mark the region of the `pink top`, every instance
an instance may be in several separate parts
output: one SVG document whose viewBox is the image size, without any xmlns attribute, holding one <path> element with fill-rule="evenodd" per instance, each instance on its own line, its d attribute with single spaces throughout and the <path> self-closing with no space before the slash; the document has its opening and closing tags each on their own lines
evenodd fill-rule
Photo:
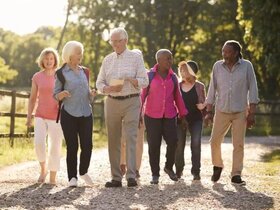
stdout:
<svg viewBox="0 0 280 210">
<path fill-rule="evenodd" d="M 47 75 L 42 71 L 35 73 L 32 79 L 34 81 L 37 86 L 38 90 L 38 105 L 35 113 L 35 117 L 39 117 L 45 119 L 56 120 L 57 115 L 58 111 L 58 103 L 53 97 L 53 92 L 55 81 L 55 76 L 49 76 Z"/>
<path fill-rule="evenodd" d="M 150 85 L 148 96 L 146 98 L 145 103 L 143 107 L 145 107 L 144 111 L 145 115 L 146 115 L 152 118 L 174 118 L 178 112 L 180 117 L 186 116 L 188 112 L 185 106 L 178 86 L 174 97 L 174 84 L 172 78 L 173 70 L 169 68 L 169 72 L 166 78 L 164 80 L 157 72 L 158 64 L 156 64 L 151 71 L 155 71 L 156 73 Z M 141 93 L 142 104 L 147 91 L 145 87 Z"/>
</svg>

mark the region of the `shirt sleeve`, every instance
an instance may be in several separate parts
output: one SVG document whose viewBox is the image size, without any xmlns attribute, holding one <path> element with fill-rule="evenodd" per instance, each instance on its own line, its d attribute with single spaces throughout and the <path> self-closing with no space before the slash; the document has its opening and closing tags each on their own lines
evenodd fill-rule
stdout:
<svg viewBox="0 0 280 210">
<path fill-rule="evenodd" d="M 146 69 L 145 69 L 143 57 L 140 54 L 138 57 L 137 55 L 136 69 L 137 67 L 136 78 L 138 82 L 138 87 L 140 88 L 144 88 L 148 86 L 149 82 L 149 81 Z"/>
<path fill-rule="evenodd" d="M 54 99 L 57 100 L 58 100 L 56 97 L 56 95 L 62 91 L 62 84 L 58 78 L 56 74 L 55 79 L 55 84 L 53 94 Z"/>
<path fill-rule="evenodd" d="M 100 92 L 104 94 L 103 90 L 106 85 L 107 85 L 106 82 L 105 67 L 106 58 L 105 58 L 102 63 L 97 79 L 96 83 L 96 87 Z"/>
<path fill-rule="evenodd" d="M 256 78 L 253 66 L 251 62 L 249 62 L 248 65 L 248 72 L 247 70 L 248 75 L 248 79 L 249 93 L 249 103 L 252 104 L 258 104 L 259 100 L 260 102 L 258 95 L 258 91 Z"/>
<path fill-rule="evenodd" d="M 209 87 L 206 100 L 206 103 L 209 104 L 213 105 L 215 103 L 216 87 L 216 82 L 215 73 L 216 65 L 214 65 L 213 68 L 210 81 Z"/>
</svg>

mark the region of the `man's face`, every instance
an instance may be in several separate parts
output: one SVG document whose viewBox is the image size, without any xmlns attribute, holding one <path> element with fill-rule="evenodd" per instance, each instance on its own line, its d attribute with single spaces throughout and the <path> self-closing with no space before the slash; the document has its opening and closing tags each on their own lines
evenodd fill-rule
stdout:
<svg viewBox="0 0 280 210">
<path fill-rule="evenodd" d="M 126 49 L 127 39 L 122 38 L 121 35 L 116 33 L 117 34 L 112 34 L 109 42 L 110 42 L 111 45 L 114 51 L 118 54 L 120 54 Z"/>
<path fill-rule="evenodd" d="M 230 45 L 224 45 L 222 49 L 222 55 L 226 63 L 231 62 L 237 61 L 236 60 L 238 53 L 238 52 L 234 50 L 234 48 Z"/>
<path fill-rule="evenodd" d="M 173 61 L 173 59 L 172 54 L 166 52 L 166 53 L 161 54 L 159 58 L 158 57 L 158 62 L 159 66 L 163 69 L 168 70 L 171 68 Z"/>
</svg>

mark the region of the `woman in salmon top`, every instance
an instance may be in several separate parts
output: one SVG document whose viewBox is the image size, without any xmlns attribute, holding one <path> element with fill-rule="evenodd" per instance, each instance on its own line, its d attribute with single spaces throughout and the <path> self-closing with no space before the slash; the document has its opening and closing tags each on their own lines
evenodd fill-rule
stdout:
<svg viewBox="0 0 280 210">
<path fill-rule="evenodd" d="M 28 107 L 27 122 L 26 124 L 29 128 L 32 124 L 32 115 L 36 102 L 39 102 L 35 112 L 34 125 L 34 141 L 37 158 L 40 164 L 41 171 L 38 179 L 38 183 L 44 183 L 49 169 L 50 173 L 50 184 L 56 184 L 56 174 L 60 167 L 61 144 L 63 135 L 60 123 L 56 123 L 56 119 L 58 110 L 58 103 L 53 97 L 53 92 L 55 81 L 55 71 L 59 64 L 59 58 L 56 50 L 52 48 L 45 48 L 41 53 L 38 59 L 38 65 L 41 70 L 33 75 L 31 91 Z M 46 153 L 46 136 L 48 140 L 48 150 Z"/>
</svg>

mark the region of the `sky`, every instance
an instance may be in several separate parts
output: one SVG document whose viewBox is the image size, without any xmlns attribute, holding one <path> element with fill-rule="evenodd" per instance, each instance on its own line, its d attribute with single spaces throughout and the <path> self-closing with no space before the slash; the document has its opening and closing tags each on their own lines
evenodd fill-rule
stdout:
<svg viewBox="0 0 280 210">
<path fill-rule="evenodd" d="M 67 0 L 0 0 L 0 28 L 14 32 L 20 35 L 22 35 L 35 32 L 39 27 L 44 26 L 62 26 L 64 25 L 67 6 Z"/>
</svg>

